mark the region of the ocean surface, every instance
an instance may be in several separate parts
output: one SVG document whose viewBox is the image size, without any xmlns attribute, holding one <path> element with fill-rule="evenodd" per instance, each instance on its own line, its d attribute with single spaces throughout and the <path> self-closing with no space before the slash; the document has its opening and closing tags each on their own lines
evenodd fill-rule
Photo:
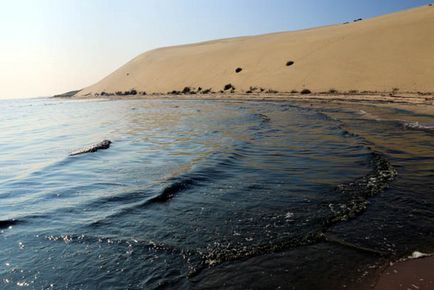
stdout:
<svg viewBox="0 0 434 290">
<path fill-rule="evenodd" d="M 414 113 L 408 110 L 359 104 L 330 104 L 299 102 L 276 102 L 188 100 L 100 100 L 29 99 L 25 100 L 0 100 L 0 289 L 55 289 L 315 289 L 366 288 L 387 263 L 410 254 L 414 251 L 434 252 L 434 116 Z M 113 141 L 109 149 L 70 157 L 71 152 L 104 139 Z"/>
</svg>

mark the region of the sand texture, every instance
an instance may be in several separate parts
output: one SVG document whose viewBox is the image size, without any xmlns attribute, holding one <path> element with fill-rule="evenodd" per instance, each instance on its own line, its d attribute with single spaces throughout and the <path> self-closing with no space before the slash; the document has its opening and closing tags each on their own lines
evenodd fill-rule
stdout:
<svg viewBox="0 0 434 290">
<path fill-rule="evenodd" d="M 365 20 L 304 30 L 218 40 L 187 45 L 161 48 L 143 53 L 97 83 L 82 90 L 79 95 L 88 96 L 103 92 L 110 93 L 129 91 L 133 89 L 150 93 L 164 93 L 175 90 L 182 91 L 184 87 L 211 89 L 218 92 L 227 84 L 232 84 L 237 92 L 247 91 L 252 87 L 276 90 L 280 92 L 299 91 L 306 88 L 314 92 L 326 92 L 332 89 L 340 91 L 375 91 L 388 92 L 398 88 L 400 92 L 434 92 L 434 6 L 425 6 Z M 237 68 L 242 68 L 240 72 L 236 72 Z"/>
<path fill-rule="evenodd" d="M 430 257 L 419 259 L 406 261 L 397 263 L 387 268 L 385 272 L 380 277 L 375 289 L 378 290 L 386 290 L 411 289 L 415 290 L 420 289 L 434 289 L 434 257 Z"/>
</svg>

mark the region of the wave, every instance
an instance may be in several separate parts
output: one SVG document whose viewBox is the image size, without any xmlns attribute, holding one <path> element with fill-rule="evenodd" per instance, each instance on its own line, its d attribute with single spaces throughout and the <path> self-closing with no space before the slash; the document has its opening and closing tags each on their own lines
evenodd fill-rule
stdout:
<svg viewBox="0 0 434 290">
<path fill-rule="evenodd" d="M 427 123 L 411 122 L 407 122 L 403 121 L 403 125 L 405 128 L 412 129 L 430 130 L 434 130 L 434 124 L 432 123 Z"/>
<path fill-rule="evenodd" d="M 123 215 L 135 209 L 144 208 L 154 205 L 168 202 L 181 193 L 186 192 L 200 186 L 204 186 L 214 180 L 222 180 L 233 176 L 234 172 L 238 163 L 245 157 L 248 150 L 249 143 L 244 142 L 237 145 L 233 151 L 229 153 L 219 152 L 212 153 L 201 165 L 198 165 L 189 172 L 168 179 L 161 183 L 167 185 L 160 189 L 158 194 L 151 196 L 152 192 L 158 190 L 156 185 L 150 186 L 146 189 L 123 193 L 123 194 L 94 201 L 91 205 L 105 204 L 109 202 L 116 202 L 124 204 L 126 201 L 131 202 L 129 206 L 123 207 L 121 210 L 92 223 L 90 226 L 94 227 L 105 224 L 106 221 Z M 146 196 L 144 200 L 142 198 Z"/>
<path fill-rule="evenodd" d="M 333 200 L 319 204 L 318 213 L 312 218 L 317 226 L 309 232 L 301 232 L 285 234 L 279 232 L 265 240 L 250 238 L 244 234 L 223 237 L 222 239 L 189 252 L 191 255 L 200 257 L 200 266 L 195 269 L 213 266 L 229 261 L 277 252 L 297 247 L 314 244 L 323 241 L 329 241 L 325 233 L 333 226 L 338 223 L 347 221 L 362 213 L 368 207 L 368 199 L 384 191 L 397 175 L 397 172 L 385 156 L 377 152 L 371 152 L 368 158 L 371 170 L 368 174 L 344 184 L 337 185 L 329 195 Z M 143 202 L 139 207 L 148 206 L 158 203 L 165 203 L 171 200 L 181 193 L 189 191 L 196 187 L 205 185 L 215 179 L 227 178 L 233 171 L 235 165 L 245 156 L 248 144 L 238 147 L 225 157 L 216 153 L 217 158 L 213 157 L 208 159 L 204 166 L 200 166 L 188 173 L 167 180 L 168 185 L 162 189 L 159 194 Z M 344 129 L 343 124 L 338 120 L 331 117 L 325 113 L 309 108 L 303 108 L 314 111 L 323 119 L 336 122 L 335 128 L 340 131 L 346 136 L 358 138 L 363 138 Z M 264 122 L 268 122 L 266 117 L 259 116 Z M 257 221 L 258 225 L 263 223 L 262 219 Z M 226 169 L 231 166 L 231 171 Z M 335 202 L 338 196 L 339 202 Z"/>
<path fill-rule="evenodd" d="M 15 225 L 21 222 L 15 219 L 9 219 L 7 220 L 0 220 L 0 229 L 5 229 Z"/>
<path fill-rule="evenodd" d="M 250 143 L 243 142 L 234 148 L 232 152 L 228 153 L 214 153 L 200 166 L 198 166 L 190 172 L 172 178 L 167 181 L 168 185 L 157 195 L 146 201 L 144 205 L 151 203 L 160 203 L 169 201 L 178 194 L 189 190 L 198 186 L 204 185 L 208 182 L 219 178 L 219 180 L 233 176 L 227 169 L 229 168 L 234 169 L 237 163 L 246 156 L 247 148 Z"/>
<path fill-rule="evenodd" d="M 331 203 L 327 205 L 331 211 L 332 215 L 324 222 L 324 226 L 328 227 L 336 223 L 349 220 L 364 211 L 367 207 L 368 199 L 378 194 L 386 189 L 391 181 L 393 181 L 398 174 L 396 170 L 386 158 L 382 154 L 372 151 L 370 161 L 372 168 L 371 172 L 368 174 L 351 182 L 339 185 L 335 189 L 336 193 L 340 194 L 343 197 L 339 203 Z"/>
<path fill-rule="evenodd" d="M 424 123 L 416 121 L 411 121 L 400 119 L 390 119 L 382 118 L 378 116 L 360 109 L 358 113 L 366 120 L 373 120 L 379 122 L 383 122 L 394 123 L 398 125 L 403 127 L 405 129 L 411 129 L 427 131 L 433 131 L 434 129 L 434 123 Z"/>
</svg>

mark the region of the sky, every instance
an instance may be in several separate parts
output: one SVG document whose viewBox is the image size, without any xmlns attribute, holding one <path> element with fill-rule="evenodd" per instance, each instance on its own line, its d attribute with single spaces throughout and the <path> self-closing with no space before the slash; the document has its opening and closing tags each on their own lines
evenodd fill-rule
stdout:
<svg viewBox="0 0 434 290">
<path fill-rule="evenodd" d="M 0 0 L 0 98 L 10 98 L 48 96 L 85 87 L 98 81 L 134 57 L 148 50 L 159 47 L 196 42 L 214 39 L 300 29 L 344 22 L 359 18 L 367 18 L 431 3 L 431 0 L 245 0 L 39 0 Z"/>
</svg>

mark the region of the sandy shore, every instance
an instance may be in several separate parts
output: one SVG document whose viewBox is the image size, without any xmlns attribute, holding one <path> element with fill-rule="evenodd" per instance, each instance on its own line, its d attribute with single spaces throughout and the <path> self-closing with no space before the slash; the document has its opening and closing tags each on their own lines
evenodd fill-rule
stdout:
<svg viewBox="0 0 434 290">
<path fill-rule="evenodd" d="M 374 289 L 379 290 L 383 290 L 410 289 L 414 290 L 423 289 L 434 289 L 434 256 L 415 259 L 410 259 L 392 264 L 386 268 L 379 278 Z"/>
<path fill-rule="evenodd" d="M 263 93 L 259 94 L 252 94 L 226 93 L 224 94 L 218 93 L 212 94 L 194 94 L 178 95 L 164 94 L 142 95 L 116 96 L 97 96 L 91 97 L 100 99 L 117 100 L 148 99 L 165 99 L 188 100 L 223 100 L 246 101 L 291 101 L 314 102 L 338 103 L 359 104 L 364 104 L 403 109 L 415 112 L 421 114 L 430 114 L 434 115 L 434 95 L 405 94 L 391 95 L 389 93 L 379 94 L 313 94 L 307 95 L 278 93 L 274 94 Z M 73 99 L 89 99 L 89 96 L 74 96 Z"/>
</svg>

